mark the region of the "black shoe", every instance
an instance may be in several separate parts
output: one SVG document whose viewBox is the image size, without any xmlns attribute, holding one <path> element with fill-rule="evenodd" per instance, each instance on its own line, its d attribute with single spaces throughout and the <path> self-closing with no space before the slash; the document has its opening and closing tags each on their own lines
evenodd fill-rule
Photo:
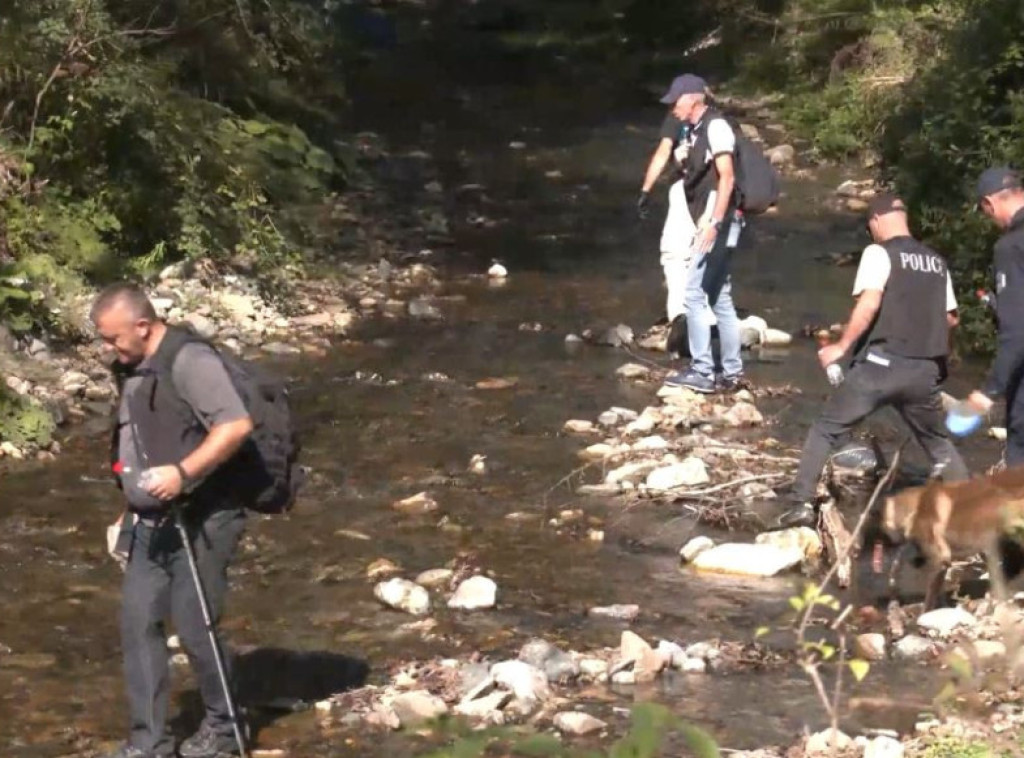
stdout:
<svg viewBox="0 0 1024 758">
<path fill-rule="evenodd" d="M 126 742 L 119 746 L 114 752 L 106 754 L 101 758 L 157 758 L 154 754 L 136 747 Z"/>
<path fill-rule="evenodd" d="M 818 513 L 816 508 L 812 503 L 807 502 L 796 505 L 783 513 L 777 518 L 777 529 L 785 529 L 805 526 L 812 528 L 816 528 L 818 523 Z"/>
<path fill-rule="evenodd" d="M 195 734 L 183 741 L 179 747 L 179 755 L 183 758 L 215 758 L 222 755 L 239 755 L 239 747 L 232 732 L 225 733 L 217 732 L 204 722 Z"/>
<path fill-rule="evenodd" d="M 723 394 L 730 394 L 735 393 L 741 390 L 751 390 L 751 383 L 741 374 L 731 376 L 717 375 L 715 379 L 715 392 Z"/>
</svg>

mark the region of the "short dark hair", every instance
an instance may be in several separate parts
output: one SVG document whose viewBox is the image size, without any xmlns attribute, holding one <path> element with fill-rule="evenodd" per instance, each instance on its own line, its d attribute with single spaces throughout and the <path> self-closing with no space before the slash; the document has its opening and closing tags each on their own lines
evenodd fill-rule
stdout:
<svg viewBox="0 0 1024 758">
<path fill-rule="evenodd" d="M 127 305 L 135 318 L 156 321 L 158 317 L 155 309 L 145 292 L 137 285 L 127 282 L 120 282 L 106 286 L 97 296 L 90 311 L 90 320 L 95 322 L 98 317 L 115 305 L 123 303 Z"/>
</svg>

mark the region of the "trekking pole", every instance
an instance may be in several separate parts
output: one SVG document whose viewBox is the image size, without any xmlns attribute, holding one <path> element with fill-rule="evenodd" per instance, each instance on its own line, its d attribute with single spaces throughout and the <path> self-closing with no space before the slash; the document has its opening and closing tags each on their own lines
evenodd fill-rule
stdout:
<svg viewBox="0 0 1024 758">
<path fill-rule="evenodd" d="M 248 758 L 243 729 L 228 680 L 221 648 L 213 622 L 206 593 L 200 576 L 193 546 L 183 519 L 181 506 L 175 503 L 171 505 L 175 522 L 185 549 L 189 566 L 194 582 L 209 639 L 214 655 L 217 670 L 226 700 L 241 758 Z"/>
</svg>

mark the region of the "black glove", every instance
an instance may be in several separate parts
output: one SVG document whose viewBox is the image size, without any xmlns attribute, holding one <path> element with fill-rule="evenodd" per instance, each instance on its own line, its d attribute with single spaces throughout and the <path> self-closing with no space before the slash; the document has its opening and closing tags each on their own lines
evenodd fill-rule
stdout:
<svg viewBox="0 0 1024 758">
<path fill-rule="evenodd" d="M 643 220 L 647 218 L 649 214 L 649 207 L 650 193 L 646 191 L 642 191 L 637 201 L 636 206 L 638 217 Z"/>
</svg>

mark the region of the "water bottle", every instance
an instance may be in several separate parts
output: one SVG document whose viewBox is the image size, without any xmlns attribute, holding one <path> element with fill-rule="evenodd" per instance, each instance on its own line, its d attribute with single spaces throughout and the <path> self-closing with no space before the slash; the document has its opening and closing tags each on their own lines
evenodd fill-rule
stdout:
<svg viewBox="0 0 1024 758">
<path fill-rule="evenodd" d="M 825 370 L 828 381 L 834 387 L 839 386 L 845 377 L 841 366 L 837 363 L 832 363 L 827 366 Z M 819 349 L 823 348 L 831 343 L 831 337 L 827 331 L 821 330 L 816 335 L 817 342 Z"/>
<path fill-rule="evenodd" d="M 946 421 L 946 427 L 954 436 L 963 437 L 971 434 L 977 430 L 982 422 L 982 415 L 963 400 L 952 407 L 947 414 Z"/>
<path fill-rule="evenodd" d="M 734 217 L 729 227 L 726 245 L 727 248 L 735 248 L 738 244 L 740 233 L 745 223 L 742 210 L 736 209 L 734 212 Z"/>
</svg>

